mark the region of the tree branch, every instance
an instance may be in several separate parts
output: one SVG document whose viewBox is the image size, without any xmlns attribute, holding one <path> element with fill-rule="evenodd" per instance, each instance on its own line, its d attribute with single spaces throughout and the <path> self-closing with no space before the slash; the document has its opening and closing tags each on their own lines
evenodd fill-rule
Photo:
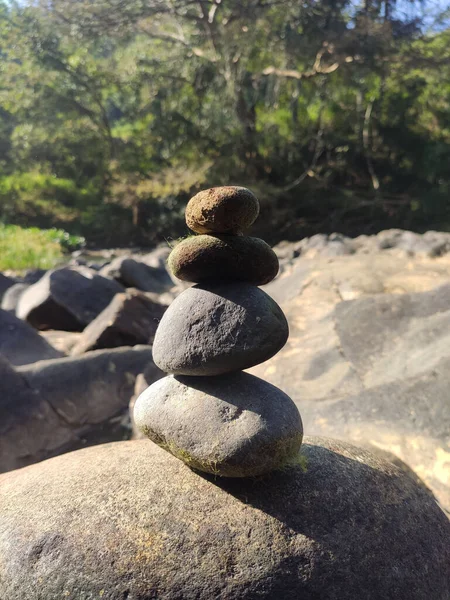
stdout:
<svg viewBox="0 0 450 600">
<path fill-rule="evenodd" d="M 274 75 L 298 80 L 310 78 L 322 74 L 329 74 L 335 71 L 344 63 L 352 62 L 354 57 L 348 56 L 343 59 L 344 60 L 336 61 L 330 65 L 322 65 L 321 62 L 325 53 L 331 54 L 331 49 L 326 45 L 317 53 L 312 68 L 303 72 L 301 71 L 286 69 L 282 69 L 272 66 L 265 68 L 262 73 L 263 76 Z"/>
</svg>

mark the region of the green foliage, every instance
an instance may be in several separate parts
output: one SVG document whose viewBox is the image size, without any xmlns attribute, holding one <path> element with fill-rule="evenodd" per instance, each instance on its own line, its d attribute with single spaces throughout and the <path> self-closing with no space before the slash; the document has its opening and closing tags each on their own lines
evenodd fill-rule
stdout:
<svg viewBox="0 0 450 600">
<path fill-rule="evenodd" d="M 46 230 L 41 230 L 37 228 L 24 228 L 12 225 L 5 225 L 0 223 L 0 271 L 9 269 L 19 271 L 34 268 L 48 269 L 53 267 L 63 260 L 65 251 L 73 250 L 83 245 L 85 240 L 81 237 L 71 236 L 65 231 L 56 229 Z"/>
<path fill-rule="evenodd" d="M 443 214 L 441 200 L 450 189 L 450 30 L 441 19 L 437 31 L 426 31 L 417 17 L 431 9 L 431 2 L 410 1 L 411 18 L 396 12 L 393 0 L 360 1 L 328 0 L 271 2 L 252 0 L 214 2 L 182 0 L 109 0 L 99 3 L 67 0 L 0 3 L 0 217 L 4 222 L 62 228 L 85 235 L 97 243 L 150 242 L 183 232 L 182 206 L 189 195 L 204 186 L 237 183 L 261 190 L 262 201 L 288 218 L 303 214 L 308 226 L 343 229 L 335 215 L 348 214 L 346 190 L 353 190 L 352 206 L 370 222 L 377 213 L 381 224 L 405 218 L 404 205 L 417 207 L 408 224 L 423 218 L 422 227 Z"/>
</svg>

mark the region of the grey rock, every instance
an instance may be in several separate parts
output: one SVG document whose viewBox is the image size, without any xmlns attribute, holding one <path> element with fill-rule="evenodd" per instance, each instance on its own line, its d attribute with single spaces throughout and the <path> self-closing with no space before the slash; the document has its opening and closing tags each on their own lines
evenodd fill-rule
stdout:
<svg viewBox="0 0 450 600">
<path fill-rule="evenodd" d="M 134 420 L 134 407 L 138 397 L 153 383 L 159 379 L 163 378 L 166 375 L 151 361 L 147 366 L 144 372 L 139 374 L 136 378 L 134 394 L 130 401 L 129 410 L 131 433 L 131 439 L 146 439 L 146 436 L 137 427 Z"/>
<path fill-rule="evenodd" d="M 59 269 L 47 272 L 45 276 L 25 291 L 21 297 L 17 309 L 17 316 L 27 321 L 37 329 L 54 329 L 72 331 L 80 331 L 93 320 L 106 308 L 116 294 L 124 291 L 123 287 L 113 280 L 108 279 L 85 267 L 72 267 Z"/>
<path fill-rule="evenodd" d="M 107 351 L 103 350 L 92 352 L 82 357 L 53 359 L 19 367 L 14 371 L 3 359 L 3 370 L 7 370 L 8 376 L 0 379 L 0 472 L 15 469 L 87 445 L 120 439 L 129 436 L 128 404 L 133 394 L 136 376 L 145 370 L 152 359 L 150 347 L 137 346 L 133 349 L 123 348 Z"/>
<path fill-rule="evenodd" d="M 216 375 L 245 369 L 265 361 L 278 352 L 286 342 L 289 334 L 288 325 L 283 313 L 278 305 L 264 292 L 258 288 L 247 284 L 211 284 L 195 285 L 186 290 L 175 299 L 164 315 L 157 330 L 153 347 L 154 362 L 162 370 L 169 373 L 181 375 Z"/>
<path fill-rule="evenodd" d="M 2 273 L 0 273 L 0 300 L 1 300 L 7 290 L 15 284 L 16 282 L 15 280 L 11 278 L 6 276 Z"/>
<path fill-rule="evenodd" d="M 225 479 L 199 475 L 149 441 L 122 442 L 81 450 L 0 477 L 0 597 L 6 599 L 85 600 L 102 597 L 111 600 L 160 598 L 167 600 L 309 599 L 346 600 L 394 598 L 398 600 L 447 600 L 450 596 L 450 523 L 430 496 L 398 468 L 370 453 L 338 441 L 306 437 L 297 466 L 256 479 Z"/>
<path fill-rule="evenodd" d="M 57 358 L 64 355 L 59 352 L 44 339 L 29 325 L 8 312 L 4 310 L 0 309 L 0 354 L 6 358 L 11 364 L 17 366 L 32 363 L 41 360 Z"/>
<path fill-rule="evenodd" d="M 61 352 L 66 356 L 70 354 L 73 348 L 78 342 L 83 334 L 82 332 L 65 331 L 53 330 L 48 330 L 44 331 L 39 331 L 40 335 L 46 340 L 55 348 Z"/>
<path fill-rule="evenodd" d="M 136 290 L 129 290 L 125 293 L 116 295 L 109 305 L 88 325 L 81 335 L 80 339 L 72 349 L 72 354 L 77 355 L 93 350 L 104 348 L 111 348 L 125 346 L 133 346 L 139 344 L 152 344 L 157 327 L 167 307 L 152 300 L 143 293 Z"/>
<path fill-rule="evenodd" d="M 151 267 L 159 269 L 166 269 L 167 259 L 171 252 L 171 248 L 166 244 L 157 247 L 150 252 L 139 257 L 140 261 L 146 264 Z"/>
<path fill-rule="evenodd" d="M 47 271 L 44 269 L 33 269 L 27 271 L 23 279 L 23 283 L 25 283 L 31 285 L 38 282 L 46 273 Z"/>
<path fill-rule="evenodd" d="M 166 377 L 153 384 L 137 399 L 134 409 L 134 420 L 137 427 L 153 441 L 193 468 L 209 473 L 225 477 L 248 477 L 260 475 L 286 466 L 291 461 L 296 460 L 303 436 L 302 422 L 297 408 L 290 398 L 277 388 L 260 379 L 246 373 L 239 372 L 215 377 Z"/>
<path fill-rule="evenodd" d="M 144 291 L 161 293 L 170 289 L 173 285 L 172 280 L 165 269 L 151 267 L 143 262 L 134 258 L 125 256 L 116 258 L 108 265 L 101 269 L 100 274 L 106 277 L 114 278 L 126 287 L 132 287 Z"/>
<path fill-rule="evenodd" d="M 20 298 L 23 293 L 29 286 L 29 284 L 23 283 L 16 283 L 7 289 L 2 298 L 1 303 L 1 307 L 2 309 L 15 314 L 18 303 Z"/>
<path fill-rule="evenodd" d="M 404 253 L 393 256 L 387 250 L 376 254 L 339 257 L 331 261 L 325 258 L 299 259 L 293 268 L 268 286 L 267 291 L 280 303 L 290 323 L 291 335 L 284 349 L 268 362 L 252 369 L 252 373 L 283 389 L 300 407 L 305 430 L 366 444 L 393 452 L 422 478 L 450 514 L 450 424 L 448 406 L 450 347 L 450 255 L 438 259 L 408 257 Z M 354 300 L 342 302 L 344 286 L 353 294 Z"/>
</svg>

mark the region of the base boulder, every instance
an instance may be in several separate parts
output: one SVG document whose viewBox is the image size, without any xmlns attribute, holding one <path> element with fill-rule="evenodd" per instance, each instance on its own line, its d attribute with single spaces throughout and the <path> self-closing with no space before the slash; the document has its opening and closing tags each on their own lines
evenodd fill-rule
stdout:
<svg viewBox="0 0 450 600">
<path fill-rule="evenodd" d="M 297 600 L 351 600 L 391 598 L 398 600 L 447 600 L 450 596 L 450 523 L 432 498 L 394 465 L 343 442 L 323 439 L 305 439 L 296 466 L 258 479 L 232 480 L 201 476 L 149 441 L 122 442 L 80 450 L 0 477 L 0 597 L 10 600 L 38 599 L 53 600 L 123 599 L 206 600 L 270 599 Z"/>
</svg>

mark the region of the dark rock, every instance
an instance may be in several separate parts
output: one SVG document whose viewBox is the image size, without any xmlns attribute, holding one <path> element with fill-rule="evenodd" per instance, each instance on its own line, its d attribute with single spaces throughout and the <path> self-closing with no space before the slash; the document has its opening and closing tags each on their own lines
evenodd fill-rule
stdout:
<svg viewBox="0 0 450 600">
<path fill-rule="evenodd" d="M 84 267 L 75 267 L 73 268 L 64 268 L 48 272 L 44 277 L 25 291 L 21 297 L 17 309 L 17 315 L 38 329 L 52 329 L 72 331 L 80 331 L 93 320 L 106 308 L 116 294 L 124 291 L 122 287 L 116 282 L 99 275 L 94 271 Z"/>
<path fill-rule="evenodd" d="M 450 522 L 424 490 L 393 465 L 365 451 L 335 440 L 306 438 L 295 467 L 257 479 L 226 479 L 201 476 L 149 441 L 124 442 L 80 450 L 0 477 L 0 597 L 10 600 L 41 599 L 46 600 L 104 598 L 110 600 L 163 598 L 167 600 L 309 599 L 350 600 L 393 598 L 400 600 L 447 600 L 450 596 Z"/>
<path fill-rule="evenodd" d="M 260 239 L 244 236 L 225 236 L 199 235 L 185 239 L 175 247 L 169 257 L 168 266 L 173 275 L 182 280 L 196 283 L 209 280 L 220 280 L 243 281 L 255 285 L 263 285 L 268 283 L 276 277 L 279 267 L 278 258 L 269 245 Z"/>
<path fill-rule="evenodd" d="M 15 280 L 0 273 L 0 301 L 8 289 L 12 287 L 16 282 Z"/>
<path fill-rule="evenodd" d="M 138 346 L 132 349 L 124 348 L 108 351 L 102 350 L 90 353 L 80 358 L 65 358 L 43 361 L 19 368 L 12 374 L 9 366 L 9 378 L 0 378 L 0 471 L 15 469 L 86 445 L 122 438 L 129 435 L 128 403 L 133 394 L 136 376 L 145 370 L 152 359 L 151 348 Z"/>
<path fill-rule="evenodd" d="M 56 358 L 61 357 L 62 353 L 59 352 L 38 334 L 33 328 L 5 310 L 0 309 L 0 355 L 2 355 L 13 365 L 17 366 L 32 363 L 41 360 Z"/>
<path fill-rule="evenodd" d="M 21 283 L 17 283 L 12 286 L 6 290 L 1 301 L 1 307 L 2 309 L 15 314 L 18 303 L 20 298 L 23 293 L 29 286 L 29 284 Z"/>
<path fill-rule="evenodd" d="M 25 283 L 31 285 L 38 282 L 47 272 L 45 269 L 33 269 L 27 271 L 23 279 L 23 283 Z"/>
<path fill-rule="evenodd" d="M 131 287 L 136 288 L 142 291 L 161 293 L 168 290 L 173 286 L 173 282 L 165 269 L 158 268 L 154 268 L 138 260 L 128 257 L 118 257 L 100 271 L 101 275 L 115 279 L 126 287 Z"/>
<path fill-rule="evenodd" d="M 247 284 L 200 284 L 186 290 L 175 299 L 164 315 L 157 330 L 153 347 L 154 362 L 162 371 L 180 375 L 216 375 L 244 369 L 265 361 L 278 352 L 286 342 L 289 334 L 288 325 L 283 313 L 278 305 L 266 294 L 258 288 Z"/>
<path fill-rule="evenodd" d="M 211 188 L 200 192 L 191 199 L 187 205 L 185 213 L 187 226 L 197 233 L 239 233 L 249 228 L 259 215 L 259 202 L 252 192 L 246 188 L 233 186 Z"/>
<path fill-rule="evenodd" d="M 286 466 L 291 460 L 295 460 L 301 445 L 303 430 L 299 412 L 292 400 L 279 389 L 258 378 L 243 372 L 239 372 L 216 377 L 166 377 L 153 384 L 137 399 L 134 409 L 134 420 L 137 427 L 153 441 L 193 468 L 209 473 L 225 477 L 248 477 L 260 475 Z"/>
<path fill-rule="evenodd" d="M 73 356 L 93 350 L 104 348 L 111 348 L 123 346 L 133 346 L 139 344 L 152 344 L 157 327 L 167 307 L 148 298 L 144 293 L 134 290 L 121 294 L 117 294 L 109 305 L 89 324 L 72 350 Z"/>
</svg>

